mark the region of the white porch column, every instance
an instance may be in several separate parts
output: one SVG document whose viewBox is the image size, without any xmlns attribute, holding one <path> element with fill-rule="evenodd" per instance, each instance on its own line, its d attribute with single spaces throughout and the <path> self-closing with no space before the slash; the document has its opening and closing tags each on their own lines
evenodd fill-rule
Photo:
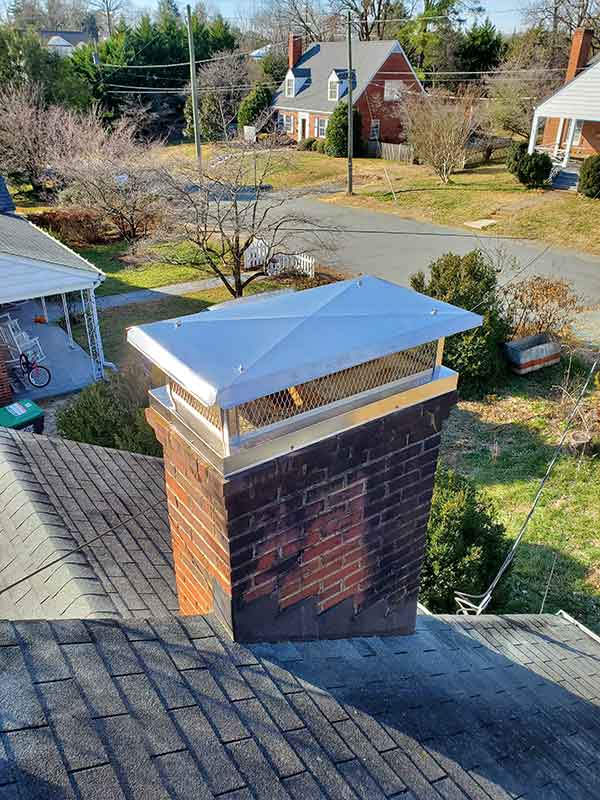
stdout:
<svg viewBox="0 0 600 800">
<path fill-rule="evenodd" d="M 70 315 L 65 293 L 61 295 L 66 329 L 69 341 L 69 347 L 72 349 L 76 348 L 73 339 L 70 319 Z"/>
<path fill-rule="evenodd" d="M 530 136 L 529 142 L 528 153 L 531 154 L 534 152 L 536 145 L 539 128 L 542 118 L 534 114 Z"/>
<path fill-rule="evenodd" d="M 577 121 L 574 117 L 570 121 L 570 122 L 565 149 L 565 152 L 562 164 L 563 167 L 567 167 L 569 160 L 574 138 Z"/>
<path fill-rule="evenodd" d="M 44 317 L 48 322 L 48 316 L 46 302 L 45 296 L 41 298 L 42 312 Z"/>
<path fill-rule="evenodd" d="M 561 117 L 559 121 L 555 142 L 554 151 L 554 157 L 557 158 L 562 138 L 564 127 L 565 118 Z"/>
<path fill-rule="evenodd" d="M 91 358 L 95 379 L 100 380 L 104 378 L 104 369 L 105 363 L 100 328 L 97 313 L 94 288 L 80 291 L 83 312 L 86 329 L 90 358 Z"/>
</svg>

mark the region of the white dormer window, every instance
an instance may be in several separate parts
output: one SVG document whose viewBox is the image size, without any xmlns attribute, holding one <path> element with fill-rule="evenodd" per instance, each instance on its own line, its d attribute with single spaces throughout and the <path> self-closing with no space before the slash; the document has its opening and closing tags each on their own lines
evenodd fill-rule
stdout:
<svg viewBox="0 0 600 800">
<path fill-rule="evenodd" d="M 404 87 L 403 81 L 399 80 L 384 80 L 384 101 L 398 101 L 402 100 L 402 95 Z"/>
<path fill-rule="evenodd" d="M 337 101 L 339 98 L 339 81 L 337 77 L 330 77 L 328 83 L 328 101 Z"/>
<path fill-rule="evenodd" d="M 285 86 L 285 93 L 287 97 L 294 97 L 295 91 L 295 79 L 293 75 L 286 77 Z"/>
</svg>

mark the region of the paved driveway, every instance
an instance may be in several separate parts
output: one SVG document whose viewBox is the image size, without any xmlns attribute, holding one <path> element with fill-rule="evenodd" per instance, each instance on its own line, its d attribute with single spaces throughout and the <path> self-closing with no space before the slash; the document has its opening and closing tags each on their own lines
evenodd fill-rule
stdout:
<svg viewBox="0 0 600 800">
<path fill-rule="evenodd" d="M 342 233 L 337 235 L 337 252 L 324 260 L 342 271 L 371 273 L 406 286 L 414 272 L 427 267 L 432 260 L 447 252 L 465 253 L 480 245 L 491 251 L 500 247 L 518 258 L 523 266 L 544 250 L 545 244 L 503 239 L 491 236 L 473 235 L 464 228 L 452 228 L 404 219 L 395 215 L 329 204 L 312 197 L 305 197 L 292 202 L 299 211 L 318 220 L 323 227 L 332 224 L 344 229 L 375 230 L 378 234 Z M 591 303 L 600 303 L 600 257 L 555 248 L 547 250 L 524 274 L 543 274 L 567 278 Z M 407 232 L 411 235 L 397 235 L 395 231 Z"/>
</svg>

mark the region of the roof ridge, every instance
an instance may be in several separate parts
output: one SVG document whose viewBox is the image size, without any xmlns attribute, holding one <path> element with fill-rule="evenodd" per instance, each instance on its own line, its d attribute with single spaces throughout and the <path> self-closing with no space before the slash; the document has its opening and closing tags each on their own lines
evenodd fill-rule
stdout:
<svg viewBox="0 0 600 800">
<path fill-rule="evenodd" d="M 67 613 L 85 618 L 118 616 L 116 608 L 91 566 L 84 552 L 74 553 L 58 565 L 21 583 L 13 589 L 1 595 L 2 589 L 29 575 L 41 566 L 80 544 L 65 524 L 55 505 L 35 474 L 19 441 L 20 435 L 16 432 L 0 428 L 0 617 L 13 617 L 9 609 L 16 606 L 27 607 L 30 603 L 29 594 L 36 598 L 31 616 L 39 617 L 39 608 L 43 611 L 42 618 L 59 618 Z"/>
</svg>

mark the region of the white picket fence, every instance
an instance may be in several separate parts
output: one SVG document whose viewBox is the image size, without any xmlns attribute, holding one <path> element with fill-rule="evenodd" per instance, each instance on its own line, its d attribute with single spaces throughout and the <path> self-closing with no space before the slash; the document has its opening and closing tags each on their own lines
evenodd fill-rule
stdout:
<svg viewBox="0 0 600 800">
<path fill-rule="evenodd" d="M 264 240 L 255 240 L 248 248 L 244 255 L 244 266 L 246 270 L 252 270 L 263 268 L 269 276 L 277 276 L 283 274 L 297 274 L 314 278 L 316 262 L 315 258 L 307 254 L 279 254 L 270 258 L 267 263 L 269 248 Z"/>
<path fill-rule="evenodd" d="M 380 158 L 387 160 L 392 160 L 407 164 L 412 164 L 414 161 L 414 151 L 412 146 L 403 144 L 398 144 L 382 142 L 380 145 Z"/>
</svg>

